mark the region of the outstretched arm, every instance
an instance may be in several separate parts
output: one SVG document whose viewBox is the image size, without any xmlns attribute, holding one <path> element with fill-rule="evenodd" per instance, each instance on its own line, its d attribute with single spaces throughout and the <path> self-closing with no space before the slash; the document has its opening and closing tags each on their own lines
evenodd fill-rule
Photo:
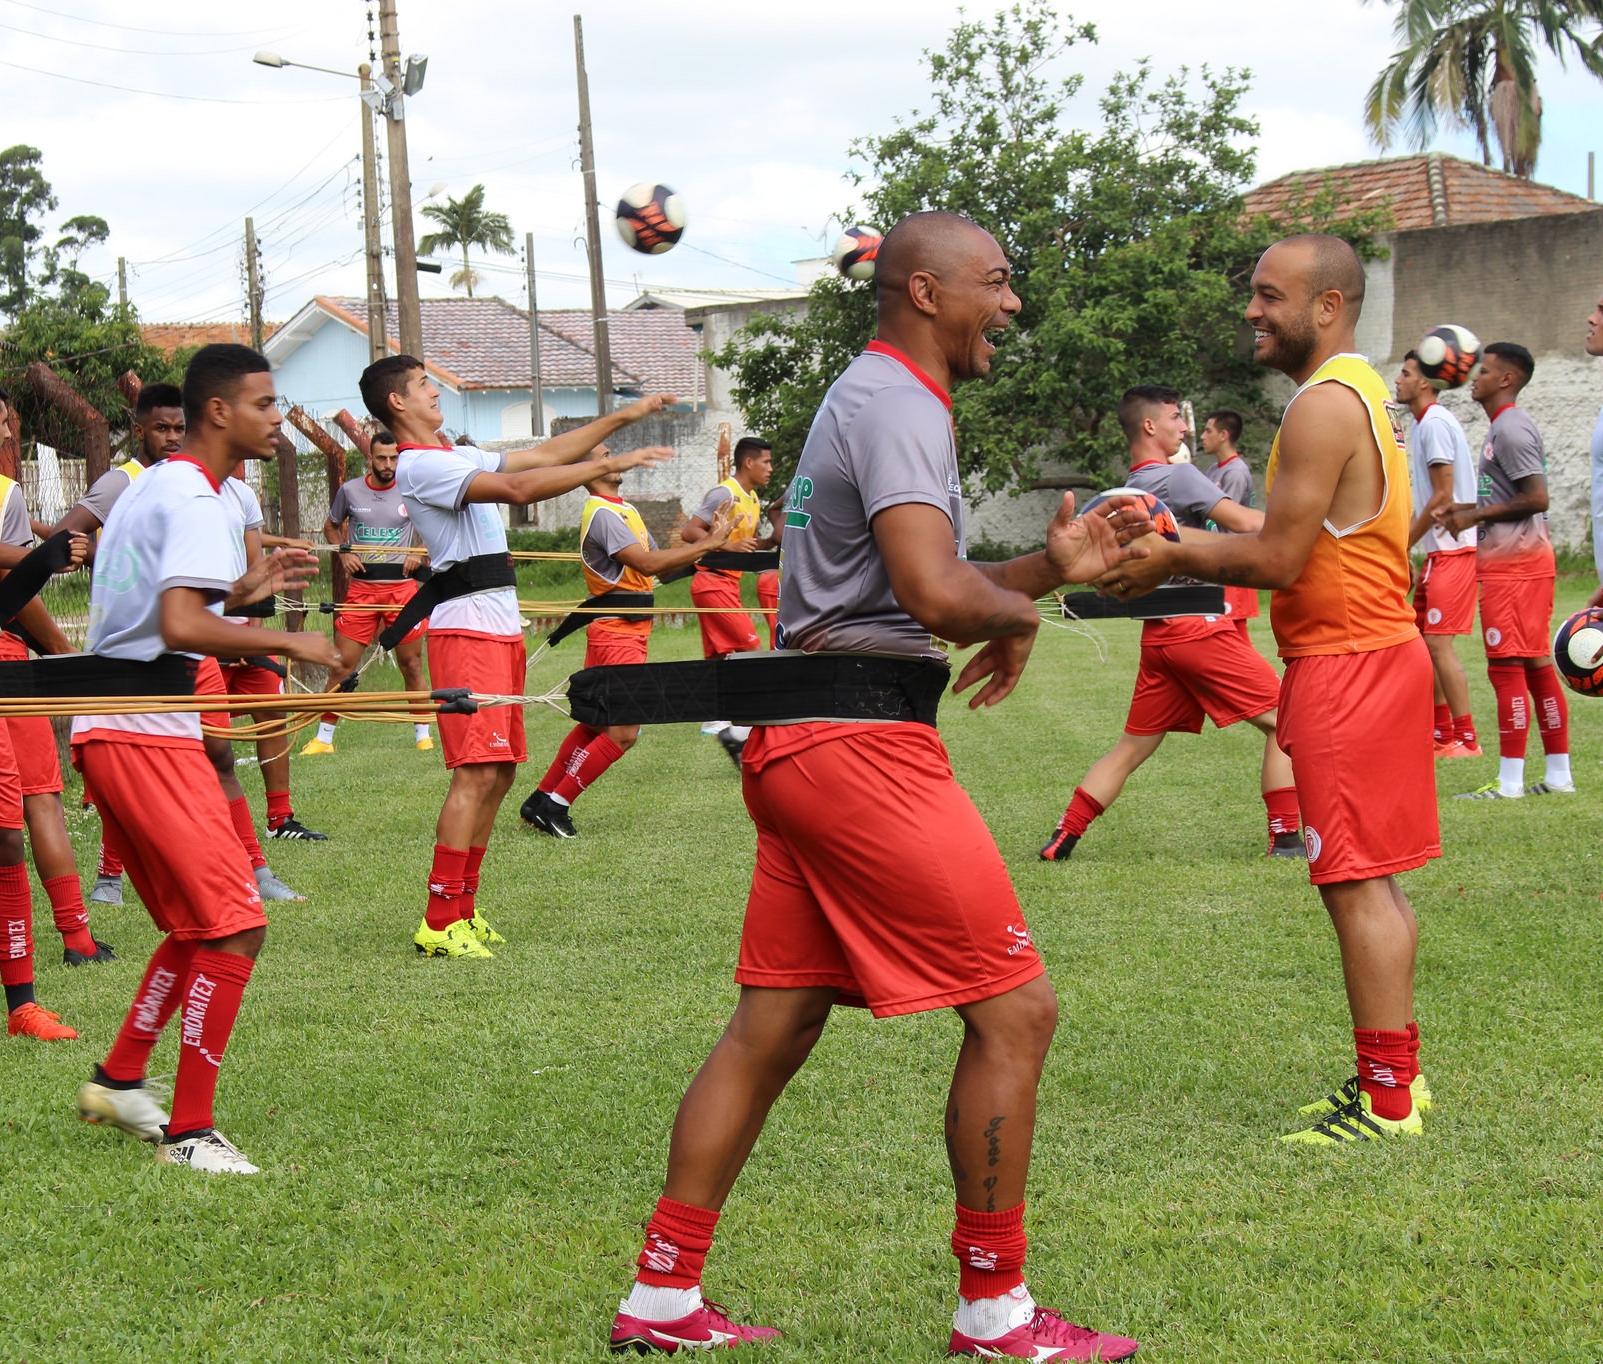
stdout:
<svg viewBox="0 0 1603 1364">
<path fill-rule="evenodd" d="M 637 544 L 622 547 L 614 553 L 614 557 L 631 568 L 651 576 L 669 573 L 692 564 L 711 551 L 725 547 L 732 526 L 728 510 L 720 510 L 715 516 L 714 523 L 700 539 L 673 548 L 652 550 Z"/>
<path fill-rule="evenodd" d="M 531 469 L 570 465 L 586 459 L 592 450 L 617 431 L 675 404 L 677 400 L 673 394 L 652 394 L 584 426 L 548 439 L 539 446 L 508 453 L 503 468 L 503 473 L 512 474 Z"/>
<path fill-rule="evenodd" d="M 657 467 L 673 456 L 670 447 L 647 447 L 580 463 L 551 467 L 526 468 L 516 473 L 481 473 L 473 478 L 463 499 L 464 503 L 504 503 L 510 505 L 527 505 L 552 498 L 582 486 L 608 473 L 620 473 L 636 467 Z"/>
</svg>

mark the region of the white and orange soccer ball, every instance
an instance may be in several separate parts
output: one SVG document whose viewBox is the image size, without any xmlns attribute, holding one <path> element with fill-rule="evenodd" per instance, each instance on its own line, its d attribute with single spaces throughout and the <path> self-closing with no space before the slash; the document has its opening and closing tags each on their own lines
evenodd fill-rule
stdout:
<svg viewBox="0 0 1603 1364">
<path fill-rule="evenodd" d="M 632 186 L 624 192 L 616 208 L 616 225 L 620 236 L 630 248 L 643 254 L 660 254 L 672 249 L 682 237 L 687 222 L 681 196 L 670 187 L 660 184 L 642 182 Z"/>
<path fill-rule="evenodd" d="M 1439 390 L 1457 389 L 1469 381 L 1481 359 L 1482 346 L 1478 337 L 1467 328 L 1454 324 L 1443 324 L 1433 328 L 1422 337 L 1415 348 L 1421 373 Z"/>
<path fill-rule="evenodd" d="M 1571 616 L 1561 624 L 1554 638 L 1553 654 L 1556 667 L 1565 684 L 1573 691 L 1585 695 L 1603 694 L 1603 609 L 1587 608 Z"/>
<path fill-rule="evenodd" d="M 882 234 L 872 227 L 857 225 L 848 228 L 838 240 L 832 252 L 832 262 L 841 275 L 849 279 L 864 281 L 874 278 L 877 253 L 883 239 Z"/>
</svg>

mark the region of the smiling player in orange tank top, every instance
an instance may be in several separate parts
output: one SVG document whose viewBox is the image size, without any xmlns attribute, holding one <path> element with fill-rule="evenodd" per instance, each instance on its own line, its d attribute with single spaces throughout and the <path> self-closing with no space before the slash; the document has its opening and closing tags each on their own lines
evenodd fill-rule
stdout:
<svg viewBox="0 0 1603 1364">
<path fill-rule="evenodd" d="M 1121 597 L 1140 595 L 1177 573 L 1232 585 L 1272 588 L 1271 622 L 1285 665 L 1278 740 L 1291 758 L 1304 818 L 1311 876 L 1335 925 L 1354 1027 L 1359 1073 L 1338 1091 L 1300 1110 L 1317 1121 L 1286 1140 L 1323 1146 L 1422 1131 L 1418 1111 L 1430 1104 L 1420 1073 L 1412 988 L 1418 931 L 1411 905 L 1394 877 L 1440 854 L 1431 736 L 1432 669 L 1408 602 L 1409 482 L 1399 417 L 1384 383 L 1353 346 L 1365 286 L 1362 267 L 1350 246 L 1335 237 L 1306 233 L 1269 248 L 1256 267 L 1246 318 L 1254 327 L 1255 357 L 1298 383 L 1270 455 L 1265 523 L 1257 534 L 1221 535 L 1182 530 L 1182 543 L 1156 542 L 1149 558 L 1121 566 L 1101 579 L 1100 589 Z"/>
</svg>

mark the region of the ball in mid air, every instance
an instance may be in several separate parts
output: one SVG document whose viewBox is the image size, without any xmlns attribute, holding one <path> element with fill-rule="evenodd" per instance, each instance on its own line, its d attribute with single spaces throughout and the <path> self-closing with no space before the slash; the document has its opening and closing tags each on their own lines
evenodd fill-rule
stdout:
<svg viewBox="0 0 1603 1364">
<path fill-rule="evenodd" d="M 1168 540 L 1179 542 L 1178 525 L 1171 511 L 1164 502 L 1153 493 L 1135 487 L 1118 487 L 1104 491 L 1096 496 L 1081 509 L 1081 515 L 1089 515 L 1113 498 L 1130 498 L 1139 504 L 1153 522 L 1156 532 Z"/>
<path fill-rule="evenodd" d="M 670 250 L 682 238 L 686 221 L 682 200 L 674 190 L 664 185 L 642 182 L 627 189 L 616 206 L 616 224 L 620 237 L 634 250 L 643 254 L 659 254 Z"/>
<path fill-rule="evenodd" d="M 1560 625 L 1554 639 L 1553 654 L 1558 673 L 1570 689 L 1585 696 L 1603 694 L 1603 609 L 1587 608 L 1571 616 Z"/>
<path fill-rule="evenodd" d="M 848 228 L 838 240 L 832 253 L 832 261 L 839 273 L 849 279 L 865 281 L 873 278 L 877 253 L 883 239 L 882 234 L 872 227 L 857 225 Z"/>
<path fill-rule="evenodd" d="M 1439 390 L 1456 389 L 1468 382 L 1481 358 L 1481 343 L 1477 336 L 1467 328 L 1454 324 L 1444 324 L 1433 328 L 1422 337 L 1415 348 L 1421 373 Z"/>
</svg>

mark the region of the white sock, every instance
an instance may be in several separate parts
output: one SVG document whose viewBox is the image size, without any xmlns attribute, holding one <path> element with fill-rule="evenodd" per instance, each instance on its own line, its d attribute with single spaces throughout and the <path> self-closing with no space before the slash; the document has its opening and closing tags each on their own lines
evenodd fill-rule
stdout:
<svg viewBox="0 0 1603 1364">
<path fill-rule="evenodd" d="M 701 727 L 701 733 L 708 736 L 720 734 L 724 730 L 729 727 L 729 722 L 721 720 L 713 720 L 704 723 Z"/>
<path fill-rule="evenodd" d="M 738 726 L 730 724 L 725 726 L 726 732 L 739 742 L 744 743 L 750 735 L 751 727 L 747 726 Z"/>
<path fill-rule="evenodd" d="M 646 1285 L 636 1281 L 622 1309 L 633 1316 L 647 1321 L 664 1322 L 678 1320 L 698 1310 L 702 1304 L 701 1287 L 681 1288 Z"/>
<path fill-rule="evenodd" d="M 973 1300 L 960 1296 L 954 1322 L 955 1329 L 974 1339 L 985 1340 L 995 1339 L 1028 1322 L 1036 1312 L 1036 1305 L 1025 1283 L 1004 1295 Z"/>
<path fill-rule="evenodd" d="M 430 727 L 428 723 L 414 723 L 414 735 L 415 741 L 420 741 L 430 737 Z"/>
<path fill-rule="evenodd" d="M 1546 780 L 1549 785 L 1569 785 L 1572 781 L 1569 757 L 1567 753 L 1546 755 Z"/>
<path fill-rule="evenodd" d="M 326 722 L 320 722 L 317 731 L 317 741 L 326 744 L 332 744 L 335 736 L 335 724 Z"/>
<path fill-rule="evenodd" d="M 1501 757 L 1499 767 L 1499 782 L 1503 795 L 1510 796 L 1523 793 L 1524 777 L 1524 758 Z"/>
<path fill-rule="evenodd" d="M 550 799 L 564 808 L 568 808 L 572 803 L 555 792 L 548 793 Z"/>
</svg>

